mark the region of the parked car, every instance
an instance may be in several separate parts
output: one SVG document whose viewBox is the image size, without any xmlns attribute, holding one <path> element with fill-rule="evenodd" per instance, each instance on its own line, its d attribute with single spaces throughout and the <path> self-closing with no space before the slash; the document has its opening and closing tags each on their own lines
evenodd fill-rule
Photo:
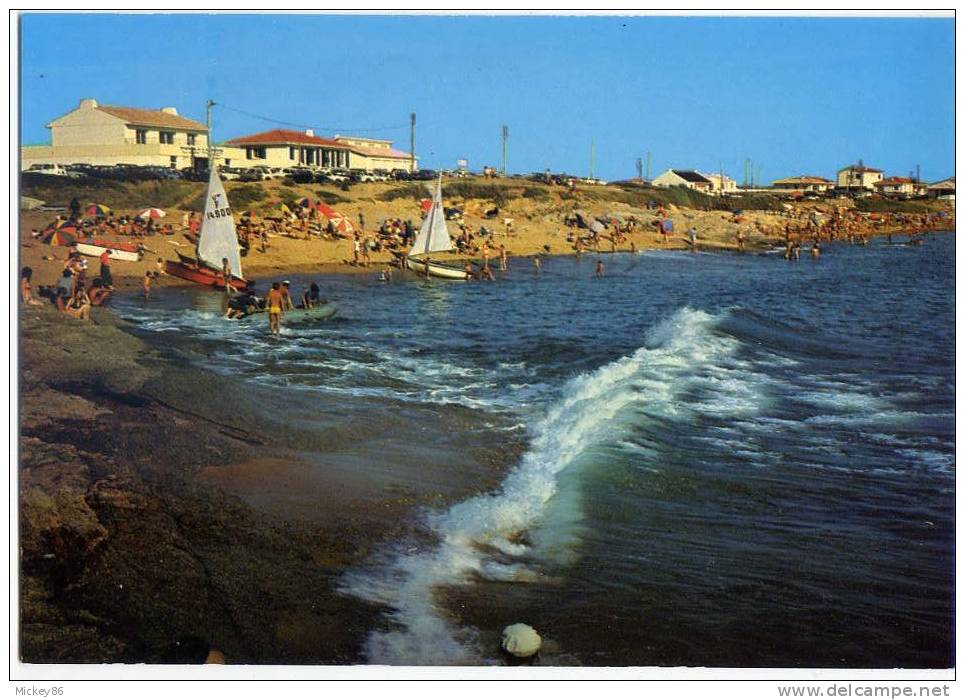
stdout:
<svg viewBox="0 0 965 700">
<path fill-rule="evenodd" d="M 427 169 L 420 169 L 419 171 L 412 173 L 410 179 L 423 181 L 426 180 L 433 180 L 438 177 L 438 173 L 436 171 Z"/>
</svg>

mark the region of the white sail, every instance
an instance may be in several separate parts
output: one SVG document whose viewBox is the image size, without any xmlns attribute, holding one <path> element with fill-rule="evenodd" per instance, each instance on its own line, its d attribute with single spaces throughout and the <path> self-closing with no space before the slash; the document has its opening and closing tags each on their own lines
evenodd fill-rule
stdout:
<svg viewBox="0 0 965 700">
<path fill-rule="evenodd" d="M 205 202 L 197 252 L 199 260 L 218 270 L 222 269 L 223 259 L 227 259 L 233 276 L 243 278 L 242 269 L 238 242 L 232 212 L 222 183 L 218 174 L 216 165 L 212 164 Z"/>
<path fill-rule="evenodd" d="M 441 195 L 441 178 L 437 183 L 431 207 L 422 224 L 410 251 L 410 255 L 427 255 L 431 253 L 451 250 L 453 246 L 447 229 Z"/>
</svg>

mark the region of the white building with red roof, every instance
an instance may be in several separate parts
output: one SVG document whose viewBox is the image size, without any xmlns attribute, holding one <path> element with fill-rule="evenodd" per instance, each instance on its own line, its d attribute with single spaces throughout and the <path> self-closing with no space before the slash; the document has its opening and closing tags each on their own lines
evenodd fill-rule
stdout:
<svg viewBox="0 0 965 700">
<path fill-rule="evenodd" d="M 874 184 L 876 189 L 880 194 L 887 196 L 912 196 L 919 193 L 920 188 L 914 179 L 907 177 L 900 177 L 892 176 L 881 180 Z"/>
<path fill-rule="evenodd" d="M 262 166 L 274 168 L 291 168 L 296 167 L 319 168 L 354 168 L 349 145 L 334 140 L 316 136 L 311 128 L 304 131 L 277 129 L 266 131 L 230 139 L 223 144 L 223 156 L 232 167 L 247 167 Z"/>
<path fill-rule="evenodd" d="M 837 186 L 843 188 L 873 190 L 876 183 L 882 180 L 884 176 L 882 170 L 876 168 L 868 167 L 859 161 L 857 165 L 849 165 L 839 170 L 837 174 Z"/>
<path fill-rule="evenodd" d="M 382 170 L 391 171 L 395 170 L 414 171 L 418 169 L 418 158 L 412 154 L 394 149 L 393 142 L 389 140 L 337 135 L 333 138 L 338 142 L 346 144 L 352 151 L 353 168 L 370 171 L 375 170 Z"/>
<path fill-rule="evenodd" d="M 785 178 L 773 181 L 772 185 L 774 189 L 791 192 L 824 192 L 834 187 L 834 183 L 820 176 L 806 175 L 801 176 Z"/>
</svg>

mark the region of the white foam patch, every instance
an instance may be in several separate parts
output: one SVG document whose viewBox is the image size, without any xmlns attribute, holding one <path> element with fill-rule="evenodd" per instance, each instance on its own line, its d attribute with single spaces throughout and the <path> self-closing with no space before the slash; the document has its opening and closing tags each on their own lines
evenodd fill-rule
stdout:
<svg viewBox="0 0 965 700">
<path fill-rule="evenodd" d="M 428 551 L 382 552 L 368 569 L 349 572 L 340 584 L 341 591 L 390 607 L 390 630 L 375 630 L 368 639 L 366 652 L 369 662 L 407 665 L 485 663 L 486 655 L 475 644 L 476 632 L 455 627 L 433 601 L 436 587 L 468 585 L 477 577 L 517 582 L 540 578 L 533 564 L 572 556 L 579 536 L 582 508 L 578 474 L 594 450 L 604 445 L 628 445 L 628 435 L 643 413 L 669 418 L 696 408 L 686 406 L 680 399 L 702 372 L 707 376 L 736 362 L 737 340 L 711 332 L 714 316 L 685 308 L 649 331 L 645 346 L 628 356 L 566 382 L 558 399 L 532 429 L 532 444 L 495 493 L 480 495 L 451 507 L 448 511 L 428 514 L 427 523 L 439 543 Z M 742 413 L 765 398 L 747 389 L 735 374 L 723 380 L 704 382 L 720 413 Z M 754 374 L 741 369 L 744 381 L 753 380 Z"/>
</svg>

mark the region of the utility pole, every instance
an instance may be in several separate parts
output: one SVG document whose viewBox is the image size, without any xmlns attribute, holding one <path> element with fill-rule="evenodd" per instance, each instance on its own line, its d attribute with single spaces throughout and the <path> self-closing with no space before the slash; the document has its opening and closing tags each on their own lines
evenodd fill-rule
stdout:
<svg viewBox="0 0 965 700">
<path fill-rule="evenodd" d="M 649 151 L 647 152 L 646 169 L 646 179 L 650 181 L 651 167 L 651 152 Z"/>
<path fill-rule="evenodd" d="M 416 114 L 417 113 L 413 112 L 410 115 L 410 172 L 415 172 L 415 146 Z"/>
<path fill-rule="evenodd" d="M 507 172 L 507 153 L 508 129 L 508 125 L 502 125 L 502 173 L 505 178 Z"/>
<path fill-rule="evenodd" d="M 212 108 L 216 103 L 209 99 L 206 104 L 206 119 L 207 131 L 208 161 L 209 173 L 214 164 L 212 157 L 213 153 L 212 148 L 213 141 L 212 136 Z"/>
<path fill-rule="evenodd" d="M 643 180 L 643 165 L 642 158 L 637 157 L 636 161 L 636 165 L 637 179 L 641 181 Z"/>
<path fill-rule="evenodd" d="M 590 179 L 594 179 L 595 144 L 595 140 L 591 139 L 590 150 L 590 171 L 589 175 Z"/>
</svg>

